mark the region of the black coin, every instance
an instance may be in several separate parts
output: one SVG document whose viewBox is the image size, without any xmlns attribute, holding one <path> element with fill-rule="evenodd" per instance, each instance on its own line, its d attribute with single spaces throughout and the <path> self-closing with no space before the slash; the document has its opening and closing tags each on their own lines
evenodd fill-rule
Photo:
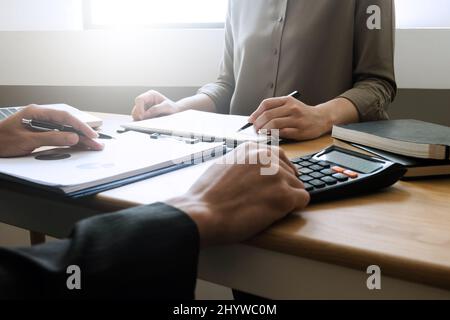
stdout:
<svg viewBox="0 0 450 320">
<path fill-rule="evenodd" d="M 36 160 L 47 161 L 51 161 L 62 160 L 70 158 L 71 156 L 70 154 L 66 154 L 62 153 L 61 154 L 55 153 L 52 153 L 48 154 L 42 154 L 35 157 Z"/>
</svg>

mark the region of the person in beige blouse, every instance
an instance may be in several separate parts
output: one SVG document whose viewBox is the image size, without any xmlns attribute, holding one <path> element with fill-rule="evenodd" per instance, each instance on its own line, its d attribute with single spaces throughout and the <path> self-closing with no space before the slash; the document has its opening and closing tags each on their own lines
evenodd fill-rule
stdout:
<svg viewBox="0 0 450 320">
<path fill-rule="evenodd" d="M 393 0 L 230 0 L 225 29 L 225 51 L 217 80 L 200 88 L 198 94 L 176 102 L 153 90 L 136 97 L 132 118 L 139 120 L 171 114 L 190 109 L 250 116 L 249 120 L 258 129 L 279 129 L 281 138 L 297 140 L 313 139 L 331 131 L 333 125 L 357 122 L 388 119 L 387 110 L 397 91 L 394 70 L 394 35 L 395 25 Z M 300 100 L 286 96 L 296 89 L 302 94 Z"/>
</svg>

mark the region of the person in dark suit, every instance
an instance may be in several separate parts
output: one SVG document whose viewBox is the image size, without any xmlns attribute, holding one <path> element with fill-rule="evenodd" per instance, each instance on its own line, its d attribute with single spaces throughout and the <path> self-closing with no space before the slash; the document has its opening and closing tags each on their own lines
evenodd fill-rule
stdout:
<svg viewBox="0 0 450 320">
<path fill-rule="evenodd" d="M 295 169 L 282 151 L 276 148 L 249 144 L 237 148 L 222 164 L 216 163 L 201 177 L 185 195 L 167 201 L 95 217 L 81 221 L 75 227 L 70 238 L 33 247 L 12 249 L 0 248 L 0 298 L 6 299 L 27 298 L 139 298 L 162 299 L 193 299 L 196 281 L 199 250 L 204 247 L 239 242 L 251 237 L 294 210 L 303 209 L 309 201 L 309 196 L 296 175 Z M 101 150 L 101 145 L 94 141 L 95 135 L 87 126 L 65 113 L 31 107 L 24 110 L 0 123 L 0 157 L 24 155 L 43 145 L 47 145 L 50 141 L 59 145 L 73 145 L 80 144 L 94 150 Z M 72 125 L 85 133 L 88 138 L 80 138 L 67 133 L 53 132 L 51 137 L 23 129 L 19 120 L 24 117 L 54 121 Z M 246 160 L 253 159 L 271 154 L 271 166 L 276 169 L 273 175 L 261 175 L 262 164 L 229 164 L 235 157 Z M 69 266 L 77 266 L 81 272 L 81 290 L 69 290 L 67 284 Z"/>
</svg>

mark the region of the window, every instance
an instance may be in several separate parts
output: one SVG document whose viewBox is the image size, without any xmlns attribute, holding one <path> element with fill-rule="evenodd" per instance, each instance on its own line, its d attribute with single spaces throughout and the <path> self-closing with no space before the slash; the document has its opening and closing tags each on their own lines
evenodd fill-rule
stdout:
<svg viewBox="0 0 450 320">
<path fill-rule="evenodd" d="M 106 27 L 121 28 L 154 27 L 203 27 L 222 28 L 225 20 L 228 0 L 84 0 L 85 24 L 86 28 L 102 28 Z"/>
<path fill-rule="evenodd" d="M 200 27 L 219 28 L 223 27 L 226 14 L 228 0 L 83 0 L 84 6 L 84 24 L 87 29 L 98 28 L 134 28 L 157 27 Z M 396 4 L 396 19 L 398 28 L 450 28 L 450 0 L 394 0 Z"/>
<path fill-rule="evenodd" d="M 396 8 L 397 27 L 406 29 L 415 28 L 450 28 L 450 0 L 395 0 Z"/>
</svg>

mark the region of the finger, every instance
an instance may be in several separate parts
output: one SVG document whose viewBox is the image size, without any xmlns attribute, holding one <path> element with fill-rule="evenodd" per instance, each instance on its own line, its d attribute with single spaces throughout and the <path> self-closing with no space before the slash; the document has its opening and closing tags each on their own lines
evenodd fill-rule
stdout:
<svg viewBox="0 0 450 320">
<path fill-rule="evenodd" d="M 156 105 L 152 107 L 145 111 L 144 116 L 146 118 L 154 118 L 159 117 L 170 114 L 170 105 L 167 103 L 163 102 L 163 103 Z"/>
<path fill-rule="evenodd" d="M 143 120 L 145 118 L 144 116 L 146 109 L 146 105 L 151 103 L 153 99 L 152 100 L 152 95 L 153 91 L 149 91 L 145 93 L 138 96 L 135 100 L 135 105 L 133 109 L 132 114 L 134 120 L 137 121 Z"/>
<path fill-rule="evenodd" d="M 295 208 L 291 211 L 298 211 L 303 209 L 309 204 L 310 200 L 310 194 L 303 188 L 293 188 L 292 191 L 292 196 L 294 197 L 295 201 Z"/>
<path fill-rule="evenodd" d="M 133 108 L 132 113 L 132 117 L 134 121 L 140 121 L 144 119 L 143 116 L 145 112 L 144 108 L 145 107 L 139 104 L 136 104 Z"/>
<path fill-rule="evenodd" d="M 133 109 L 133 113 L 136 118 L 135 120 L 142 120 L 146 118 L 146 112 L 148 107 L 152 107 L 161 103 L 168 98 L 166 97 L 160 93 L 154 90 L 151 90 L 139 96 L 135 99 L 135 108 Z"/>
<path fill-rule="evenodd" d="M 285 152 L 281 149 L 280 156 L 281 161 L 282 161 L 289 165 L 289 166 L 292 170 L 295 176 L 298 177 L 299 175 L 297 168 L 290 160 L 287 156 Z"/>
<path fill-rule="evenodd" d="M 280 169 L 280 173 L 284 176 L 282 177 L 287 180 L 289 184 L 293 187 L 299 188 L 303 188 L 303 182 L 299 180 L 298 176 L 294 174 L 292 168 L 286 163 L 282 162 L 281 161 L 279 165 Z"/>
<path fill-rule="evenodd" d="M 73 146 L 79 144 L 79 137 L 76 133 L 59 132 L 54 131 L 50 132 L 37 132 L 30 134 L 30 138 L 33 145 L 34 149 L 44 146 Z"/>
<path fill-rule="evenodd" d="M 67 125 L 71 126 L 76 130 L 80 132 L 89 138 L 97 138 L 98 134 L 90 127 L 69 113 L 65 111 L 37 107 L 33 108 L 27 110 L 27 116 L 31 117 L 32 119 L 53 122 L 63 125 Z"/>
<path fill-rule="evenodd" d="M 100 151 L 104 149 L 104 144 L 101 143 L 95 140 L 90 139 L 85 137 L 80 137 L 80 139 L 78 145 L 86 149 L 96 151 Z"/>
<path fill-rule="evenodd" d="M 254 123 L 259 116 L 260 116 L 266 111 L 282 106 L 287 103 L 288 99 L 288 97 L 278 97 L 276 98 L 270 98 L 263 101 L 254 113 L 250 116 L 249 121 L 250 123 Z"/>
<path fill-rule="evenodd" d="M 293 176 L 298 176 L 297 170 L 296 168 L 288 158 L 286 154 L 281 148 L 277 147 L 271 147 L 267 146 L 268 150 L 267 153 L 271 156 L 272 160 L 276 157 L 276 161 L 280 162 L 280 164 L 283 163 L 287 170 L 289 170 L 291 174 L 295 175 Z"/>
<path fill-rule="evenodd" d="M 287 105 L 283 105 L 283 106 L 269 110 L 266 111 L 259 116 L 253 123 L 256 130 L 258 130 L 262 128 L 269 122 L 274 119 L 279 118 L 283 118 L 291 115 L 291 112 Z"/>
<path fill-rule="evenodd" d="M 290 167 L 284 167 L 281 169 L 285 171 L 282 173 L 286 176 L 284 177 L 289 185 L 294 188 L 300 189 L 304 189 L 304 185 L 302 181 L 296 176 L 292 174 Z"/>
<path fill-rule="evenodd" d="M 297 170 L 293 164 L 289 160 L 285 154 L 284 151 L 279 148 L 275 147 L 267 147 L 269 148 L 259 150 L 259 156 L 258 160 L 262 162 L 265 167 L 276 168 L 280 168 L 284 169 L 283 174 L 292 176 L 290 177 L 298 180 L 298 174 Z M 278 170 L 274 173 L 274 174 L 278 174 Z M 264 160 L 261 159 L 262 156 Z"/>
</svg>

